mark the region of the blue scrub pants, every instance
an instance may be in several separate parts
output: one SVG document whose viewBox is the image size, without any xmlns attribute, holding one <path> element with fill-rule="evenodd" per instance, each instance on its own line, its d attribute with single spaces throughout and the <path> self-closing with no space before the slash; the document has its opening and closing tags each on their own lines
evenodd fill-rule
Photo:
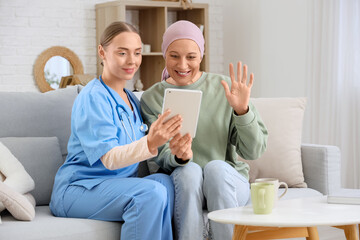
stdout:
<svg viewBox="0 0 360 240">
<path fill-rule="evenodd" d="M 196 239 L 198 240 L 207 238 L 206 228 L 208 223 L 205 223 L 203 219 L 203 208 L 207 207 L 209 212 L 221 209 L 243 206 L 247 203 L 250 197 L 250 186 L 248 180 L 234 169 L 231 165 L 221 160 L 212 160 L 202 169 L 198 164 L 191 162 L 182 167 L 177 167 L 171 175 L 175 188 L 175 204 L 174 215 L 175 239 L 182 240 Z M 210 220 L 210 225 L 211 239 L 218 240 L 223 240 L 232 239 L 233 229 L 234 225 L 218 223 Z"/>
<path fill-rule="evenodd" d="M 174 189 L 173 184 L 169 176 L 164 174 L 154 174 L 143 178 L 120 178 L 108 179 L 90 189 L 77 185 L 70 185 L 67 189 L 64 195 L 64 207 L 67 217 L 80 218 L 85 218 L 109 221 L 124 221 L 121 231 L 121 239 L 128 240 L 142 240 L 146 239 L 157 240 L 173 240 L 171 220 L 173 212 L 174 196 Z"/>
</svg>

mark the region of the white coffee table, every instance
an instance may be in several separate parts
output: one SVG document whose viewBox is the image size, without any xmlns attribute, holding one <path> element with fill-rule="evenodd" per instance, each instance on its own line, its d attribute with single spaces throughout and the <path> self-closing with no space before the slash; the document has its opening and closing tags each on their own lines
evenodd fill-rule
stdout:
<svg viewBox="0 0 360 240">
<path fill-rule="evenodd" d="M 343 229 L 348 240 L 360 240 L 357 231 L 357 226 L 360 222 L 360 205 L 327 204 L 326 200 L 326 196 L 322 197 L 312 197 L 278 201 L 277 205 L 271 214 L 265 215 L 257 215 L 253 213 L 252 206 L 249 205 L 244 207 L 226 209 L 210 212 L 208 215 L 209 219 L 218 222 L 228 224 L 235 224 L 233 239 L 241 240 L 256 239 L 256 240 L 265 239 L 292 238 L 305 237 L 309 240 L 318 240 L 319 238 L 316 226 L 332 226 Z"/>
</svg>

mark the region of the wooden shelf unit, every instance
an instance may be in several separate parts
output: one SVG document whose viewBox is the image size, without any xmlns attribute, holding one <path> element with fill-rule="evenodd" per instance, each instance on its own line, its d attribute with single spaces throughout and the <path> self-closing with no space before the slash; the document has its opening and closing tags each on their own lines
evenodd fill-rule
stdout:
<svg viewBox="0 0 360 240">
<path fill-rule="evenodd" d="M 182 20 L 188 20 L 199 26 L 202 25 L 204 28 L 205 48 L 204 57 L 201 64 L 201 71 L 209 71 L 209 45 L 208 8 L 208 4 L 192 3 L 192 9 L 184 10 L 179 2 L 155 1 L 124 1 L 122 0 L 96 4 L 96 44 L 98 45 L 100 41 L 100 37 L 102 33 L 108 25 L 115 21 L 126 21 L 126 15 L 127 11 L 137 11 L 139 16 L 138 25 L 143 43 L 151 45 L 151 53 L 143 53 L 143 58 L 140 70 L 140 76 L 145 90 L 155 83 L 160 81 L 162 72 L 165 66 L 165 62 L 161 52 L 162 36 L 169 24 L 175 21 Z M 101 60 L 97 55 L 97 74 L 100 75 L 102 71 Z"/>
</svg>

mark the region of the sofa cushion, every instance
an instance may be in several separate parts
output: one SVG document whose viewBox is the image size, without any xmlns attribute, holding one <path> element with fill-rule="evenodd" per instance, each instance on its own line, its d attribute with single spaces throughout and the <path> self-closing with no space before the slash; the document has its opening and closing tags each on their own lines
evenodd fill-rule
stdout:
<svg viewBox="0 0 360 240">
<path fill-rule="evenodd" d="M 304 181 L 301 158 L 301 142 L 303 118 L 306 102 L 306 98 L 255 98 L 251 100 L 260 114 L 267 128 L 269 134 L 268 139 L 267 148 L 264 154 L 259 159 L 248 161 L 241 159 L 250 165 L 250 182 L 254 182 L 256 178 L 266 178 L 264 177 L 278 178 L 279 180 L 287 183 L 289 187 L 306 187 L 306 183 Z"/>
<path fill-rule="evenodd" d="M 121 222 L 110 222 L 87 219 L 67 218 L 54 217 L 51 213 L 48 206 L 40 206 L 36 208 L 36 215 L 33 221 L 29 222 L 21 222 L 16 220 L 10 215 L 6 215 L 2 216 L 2 221 L 0 235 L 0 239 L 22 240 L 25 239 L 47 240 L 51 239 L 62 240 L 75 240 L 82 239 L 93 240 L 116 239 L 120 239 L 121 227 Z"/>
<path fill-rule="evenodd" d="M 11 137 L 7 138 L 0 138 L 0 142 L 4 144 L 17 159 L 21 162 L 25 169 L 34 180 L 35 184 L 35 189 L 30 193 L 35 197 L 37 205 L 45 205 L 49 204 L 55 176 L 56 172 L 63 162 L 63 159 L 61 154 L 59 142 L 57 137 Z"/>
<path fill-rule="evenodd" d="M 0 97 L 0 113 L 2 113 L 0 119 L 0 127 L 1 125 L 0 137 L 58 137 L 64 159 L 67 154 L 67 144 L 70 134 L 70 127 L 72 106 L 74 101 L 80 90 L 78 86 L 70 86 L 64 89 L 60 89 L 44 93 L 34 92 L 1 92 Z"/>
</svg>

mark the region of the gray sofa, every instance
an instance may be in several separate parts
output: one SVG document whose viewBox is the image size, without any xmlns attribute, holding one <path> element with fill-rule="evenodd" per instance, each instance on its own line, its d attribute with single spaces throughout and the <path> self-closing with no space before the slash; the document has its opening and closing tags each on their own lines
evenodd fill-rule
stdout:
<svg viewBox="0 0 360 240">
<path fill-rule="evenodd" d="M 35 181 L 35 188 L 32 192 L 37 202 L 35 219 L 30 222 L 17 221 L 7 212 L 1 214 L 2 223 L 0 227 L 0 239 L 22 240 L 29 239 L 100 239 L 120 239 L 121 223 L 117 222 L 108 222 L 84 219 L 60 218 L 54 217 L 51 213 L 48 206 L 54 179 L 55 173 L 66 157 L 67 153 L 67 143 L 70 133 L 70 121 L 72 104 L 80 90 L 81 86 L 72 86 L 67 88 L 45 93 L 23 92 L 12 93 L 8 92 L 0 92 L 0 140 L 18 158 Z M 301 151 L 304 175 L 308 188 L 296 189 L 290 189 L 283 199 L 327 194 L 333 187 L 340 187 L 340 153 L 338 148 L 333 146 L 313 145 L 302 145 Z M 139 172 L 140 176 L 148 174 L 146 163 L 142 163 Z M 206 222 L 206 211 L 204 211 L 204 217 Z"/>
</svg>

